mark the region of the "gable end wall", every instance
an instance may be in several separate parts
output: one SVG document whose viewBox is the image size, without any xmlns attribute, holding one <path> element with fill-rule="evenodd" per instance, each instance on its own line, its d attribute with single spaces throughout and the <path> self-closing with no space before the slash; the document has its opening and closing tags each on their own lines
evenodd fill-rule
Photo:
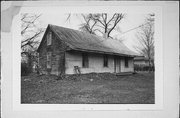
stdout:
<svg viewBox="0 0 180 118">
<path fill-rule="evenodd" d="M 65 72 L 65 51 L 67 47 L 67 46 L 62 40 L 58 39 L 58 38 L 52 31 L 52 44 L 48 46 L 47 45 L 47 38 L 46 38 L 48 34 L 49 31 L 48 30 L 46 35 L 45 33 L 44 39 L 41 45 L 41 48 L 39 50 L 39 64 L 41 68 L 42 73 L 45 74 L 56 74 L 54 75 L 64 74 Z M 47 67 L 47 52 L 52 52 L 51 61 L 51 67 L 49 70 Z"/>
</svg>

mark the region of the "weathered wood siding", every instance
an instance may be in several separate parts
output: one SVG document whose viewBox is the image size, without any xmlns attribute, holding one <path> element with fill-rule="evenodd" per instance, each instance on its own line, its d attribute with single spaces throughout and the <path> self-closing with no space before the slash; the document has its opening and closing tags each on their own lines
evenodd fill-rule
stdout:
<svg viewBox="0 0 180 118">
<path fill-rule="evenodd" d="M 133 58 L 128 58 L 128 67 L 125 67 L 125 57 L 121 57 L 121 72 L 133 72 L 134 70 Z"/>
<path fill-rule="evenodd" d="M 46 74 L 52 74 L 59 75 L 60 73 L 64 74 L 65 72 L 65 50 L 67 46 L 66 47 L 65 43 L 60 40 L 59 41 L 57 37 L 56 37 L 54 33 L 52 33 L 52 44 L 48 46 L 47 45 L 47 38 L 46 38 L 49 33 L 46 33 L 48 34 L 44 37 L 45 39 L 44 41 L 43 39 L 42 45 L 39 51 L 39 64 L 43 73 Z M 51 69 L 47 68 L 47 52 L 51 52 L 52 53 L 51 60 Z"/>
<path fill-rule="evenodd" d="M 103 64 L 104 60 L 103 62 L 103 54 L 100 54 L 88 53 L 89 63 L 89 67 L 87 68 L 83 68 L 82 65 L 82 54 L 81 52 L 77 52 L 73 51 L 74 52 L 66 52 L 65 57 L 65 69 L 66 67 L 65 73 L 68 74 L 75 74 L 74 70 L 74 66 L 79 66 L 80 68 L 81 73 L 88 73 L 95 72 L 99 73 L 108 72 L 113 73 L 115 72 L 114 67 L 114 56 L 108 55 L 108 67 L 104 67 Z M 129 66 L 127 67 L 125 67 L 125 59 L 123 56 L 121 59 L 121 72 L 132 72 L 134 71 L 133 58 L 129 58 Z"/>
<path fill-rule="evenodd" d="M 87 68 L 83 68 L 82 65 L 82 53 L 80 52 L 66 52 L 66 57 L 65 55 L 66 64 L 65 62 L 66 68 L 66 74 L 72 74 L 76 73 L 74 71 L 74 66 L 79 66 L 80 68 L 81 73 L 88 73 L 95 72 L 99 73 L 106 72 L 112 72 L 110 73 L 114 72 L 114 60 L 113 56 L 108 56 L 108 67 L 104 67 L 103 64 L 103 56 L 102 54 L 98 54 L 88 53 L 89 63 L 89 67 Z"/>
</svg>

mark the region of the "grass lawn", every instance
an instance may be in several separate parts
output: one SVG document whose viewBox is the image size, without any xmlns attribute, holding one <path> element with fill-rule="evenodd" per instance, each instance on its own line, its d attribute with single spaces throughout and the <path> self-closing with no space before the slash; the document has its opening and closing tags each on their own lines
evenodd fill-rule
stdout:
<svg viewBox="0 0 180 118">
<path fill-rule="evenodd" d="M 33 74 L 29 76 L 23 76 L 21 79 L 21 103 L 36 103 L 34 104 L 40 103 L 45 104 L 43 103 L 54 104 L 62 104 L 66 103 L 71 104 L 75 103 L 78 104 L 95 104 L 93 103 L 100 104 L 104 103 L 109 104 L 154 104 L 154 73 L 140 73 L 131 75 L 121 76 L 117 76 L 113 74 L 107 73 L 100 74 L 92 73 L 90 74 L 84 74 L 79 76 L 73 75 L 66 77 L 66 79 L 60 80 L 55 76 L 49 75 L 50 76 L 44 75 L 40 76 Z"/>
</svg>

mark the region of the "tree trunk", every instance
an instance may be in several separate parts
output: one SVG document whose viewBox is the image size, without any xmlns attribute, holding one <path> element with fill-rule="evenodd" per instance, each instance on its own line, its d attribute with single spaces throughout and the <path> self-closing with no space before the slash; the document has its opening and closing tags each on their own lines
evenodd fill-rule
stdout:
<svg viewBox="0 0 180 118">
<path fill-rule="evenodd" d="M 151 60 L 152 59 L 148 58 L 149 63 L 149 67 L 148 70 L 150 74 L 151 69 L 150 71 L 151 67 Z"/>
</svg>

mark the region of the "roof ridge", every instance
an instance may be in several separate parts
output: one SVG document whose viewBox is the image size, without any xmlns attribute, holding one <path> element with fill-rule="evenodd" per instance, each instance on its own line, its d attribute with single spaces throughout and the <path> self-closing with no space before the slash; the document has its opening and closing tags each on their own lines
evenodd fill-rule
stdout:
<svg viewBox="0 0 180 118">
<path fill-rule="evenodd" d="M 132 51 L 122 42 L 116 39 L 110 38 L 105 38 L 101 36 L 96 35 L 74 29 L 69 28 L 55 25 L 52 24 L 48 24 L 48 26 L 57 36 L 68 44 L 72 48 L 70 49 L 75 49 L 77 48 L 87 50 L 95 50 L 104 52 L 119 53 L 119 54 L 132 55 L 137 55 Z M 116 44 L 118 45 L 113 45 Z M 85 44 L 82 44 L 83 43 Z"/>
<path fill-rule="evenodd" d="M 49 26 L 53 26 L 66 29 L 71 30 L 82 33 L 86 35 L 90 35 L 101 38 L 105 40 L 107 39 L 105 38 L 104 37 L 93 34 L 92 34 L 85 32 L 79 30 L 66 27 L 58 26 L 59 25 L 48 24 Z M 108 39 L 109 39 L 109 38 L 108 37 Z"/>
</svg>

